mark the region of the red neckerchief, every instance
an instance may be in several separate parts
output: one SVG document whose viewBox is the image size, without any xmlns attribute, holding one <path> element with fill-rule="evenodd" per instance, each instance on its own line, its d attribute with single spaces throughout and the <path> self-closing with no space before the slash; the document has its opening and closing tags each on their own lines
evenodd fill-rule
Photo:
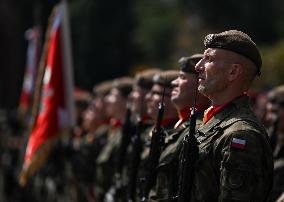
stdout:
<svg viewBox="0 0 284 202">
<path fill-rule="evenodd" d="M 114 128 L 118 128 L 122 126 L 122 124 L 120 120 L 113 118 L 111 118 L 110 121 L 110 125 Z"/>
<path fill-rule="evenodd" d="M 107 118 L 102 120 L 98 123 L 98 127 L 105 125 L 106 125 L 110 124 L 111 120 L 110 122 L 110 118 Z"/>
<path fill-rule="evenodd" d="M 142 123 L 147 123 L 151 120 L 149 116 L 148 115 L 144 115 L 142 118 Z"/>
<path fill-rule="evenodd" d="M 191 107 L 189 108 L 187 107 L 183 109 L 178 112 L 179 118 L 178 122 L 175 124 L 174 128 L 178 128 L 180 126 L 186 121 L 188 120 L 191 114 L 191 113 L 192 108 Z M 207 105 L 196 105 L 195 107 L 197 112 L 199 112 L 204 110 L 209 106 Z"/>
<path fill-rule="evenodd" d="M 241 96 L 238 96 L 234 98 L 228 102 L 223 105 L 210 106 L 206 111 L 205 109 L 203 120 L 203 124 L 207 123 L 211 118 L 223 109 L 233 101 L 238 98 L 241 97 Z M 246 94 L 245 92 L 242 96 L 244 95 L 246 95 Z"/>
</svg>

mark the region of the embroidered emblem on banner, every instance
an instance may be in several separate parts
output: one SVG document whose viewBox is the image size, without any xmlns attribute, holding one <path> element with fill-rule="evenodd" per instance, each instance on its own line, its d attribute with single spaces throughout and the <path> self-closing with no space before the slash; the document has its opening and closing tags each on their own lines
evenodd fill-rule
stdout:
<svg viewBox="0 0 284 202">
<path fill-rule="evenodd" d="M 246 140 L 241 139 L 237 138 L 233 138 L 231 142 L 231 147 L 240 149 L 244 149 L 246 145 Z"/>
</svg>

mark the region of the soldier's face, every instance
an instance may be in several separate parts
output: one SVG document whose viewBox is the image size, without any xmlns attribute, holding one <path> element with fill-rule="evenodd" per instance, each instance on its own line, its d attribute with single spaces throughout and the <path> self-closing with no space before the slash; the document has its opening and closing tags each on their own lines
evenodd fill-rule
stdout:
<svg viewBox="0 0 284 202">
<path fill-rule="evenodd" d="M 266 121 L 268 125 L 272 126 L 274 122 L 278 119 L 278 126 L 277 131 L 283 133 L 284 131 L 284 106 L 280 106 L 269 102 L 266 105 L 266 112 L 265 121 Z"/>
<path fill-rule="evenodd" d="M 127 99 L 123 97 L 119 90 L 115 89 L 112 89 L 109 94 L 108 94 L 106 98 L 107 108 L 106 107 L 107 113 L 111 116 L 109 117 L 118 118 L 117 116 L 118 116 L 124 113 L 126 109 L 126 103 Z"/>
<path fill-rule="evenodd" d="M 159 104 L 162 100 L 162 96 L 164 88 L 165 87 L 159 86 L 161 85 L 154 84 L 152 88 L 150 93 L 147 94 L 147 114 L 154 120 L 155 120 L 158 112 L 158 108 Z M 170 105 L 171 101 L 170 98 L 170 94 L 171 90 L 166 88 L 165 94 L 164 101 L 166 107 L 165 107 L 167 110 L 167 106 Z"/>
<path fill-rule="evenodd" d="M 92 108 L 89 108 L 84 112 L 83 117 L 83 124 L 82 122 L 83 128 L 87 131 L 89 131 L 93 129 L 98 121 L 98 119 L 95 112 Z"/>
<path fill-rule="evenodd" d="M 92 101 L 93 109 L 97 115 L 98 116 L 102 117 L 100 118 L 105 118 L 106 116 L 106 111 L 105 113 L 106 105 L 104 99 L 104 97 L 100 95 L 101 96 L 98 96 Z"/>
<path fill-rule="evenodd" d="M 145 97 L 146 91 L 140 87 L 135 85 L 134 87 L 133 85 L 133 89 L 130 95 L 131 105 L 131 111 L 135 113 L 140 113 L 142 108 L 145 103 Z"/>
<path fill-rule="evenodd" d="M 210 49 L 206 49 L 204 53 L 204 57 L 196 64 L 195 68 L 198 73 L 199 71 L 198 89 L 201 93 L 210 98 L 214 97 L 218 95 L 225 89 L 228 83 L 227 79 L 228 71 L 227 55 L 227 51 L 220 49 L 214 49 L 208 48 Z"/>
<path fill-rule="evenodd" d="M 178 109 L 182 109 L 189 106 L 192 106 L 194 101 L 195 91 L 196 87 L 196 83 L 197 75 L 191 74 L 192 73 L 187 73 L 180 71 L 179 76 L 178 78 L 172 81 L 173 91 L 172 89 L 171 95 L 171 99 L 172 101 Z"/>
</svg>

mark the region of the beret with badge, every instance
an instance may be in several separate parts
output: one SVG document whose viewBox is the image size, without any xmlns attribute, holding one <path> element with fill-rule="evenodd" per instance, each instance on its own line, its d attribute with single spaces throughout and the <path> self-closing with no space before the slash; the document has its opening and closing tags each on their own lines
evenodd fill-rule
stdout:
<svg viewBox="0 0 284 202">
<path fill-rule="evenodd" d="M 220 33 L 214 34 L 210 34 L 205 37 L 204 42 L 205 48 L 218 48 L 228 50 L 239 54 L 247 58 L 253 62 L 256 65 L 257 69 L 257 74 L 260 75 L 261 65 L 262 67 L 262 62 L 261 55 L 256 45 L 248 35 L 240 31 L 234 30 L 228 30 L 230 31 L 225 31 Z"/>
</svg>

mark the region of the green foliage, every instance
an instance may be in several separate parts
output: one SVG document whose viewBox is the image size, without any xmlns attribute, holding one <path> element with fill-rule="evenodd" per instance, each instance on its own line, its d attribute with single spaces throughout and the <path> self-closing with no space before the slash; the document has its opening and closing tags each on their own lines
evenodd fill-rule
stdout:
<svg viewBox="0 0 284 202">
<path fill-rule="evenodd" d="M 273 0 L 269 2 L 265 0 L 217 0 L 213 1 L 205 0 L 177 0 L 128 0 L 124 1 L 108 0 L 71 0 L 71 19 L 73 46 L 75 65 L 75 80 L 77 85 L 84 88 L 91 89 L 92 85 L 105 79 L 109 79 L 129 73 L 134 66 L 154 66 L 162 68 L 168 68 L 173 66 L 175 61 L 181 56 L 188 55 L 195 52 L 202 52 L 202 40 L 206 34 L 231 29 L 239 29 L 249 34 L 257 44 L 263 46 L 264 73 L 258 83 L 260 85 L 277 84 L 282 82 L 283 74 L 281 57 L 283 59 L 283 46 L 281 41 L 274 46 L 270 45 L 284 37 L 284 4 L 283 0 Z"/>
<path fill-rule="evenodd" d="M 137 3 L 135 4 L 134 13 L 136 21 L 136 28 L 133 36 L 135 44 L 139 51 L 140 55 L 139 62 L 148 62 L 156 64 L 154 65 L 162 66 L 167 63 L 169 58 L 173 51 L 175 43 L 175 35 L 177 27 L 178 17 L 176 6 L 173 2 L 168 1 L 166 1 L 137 0 Z"/>
<path fill-rule="evenodd" d="M 283 69 L 284 63 L 284 39 L 283 39 L 277 43 L 273 46 L 268 47 L 264 49 L 263 54 L 263 71 L 262 78 L 263 82 L 262 85 L 265 86 L 269 85 L 270 86 L 275 86 L 284 83 L 284 67 Z"/>
</svg>

